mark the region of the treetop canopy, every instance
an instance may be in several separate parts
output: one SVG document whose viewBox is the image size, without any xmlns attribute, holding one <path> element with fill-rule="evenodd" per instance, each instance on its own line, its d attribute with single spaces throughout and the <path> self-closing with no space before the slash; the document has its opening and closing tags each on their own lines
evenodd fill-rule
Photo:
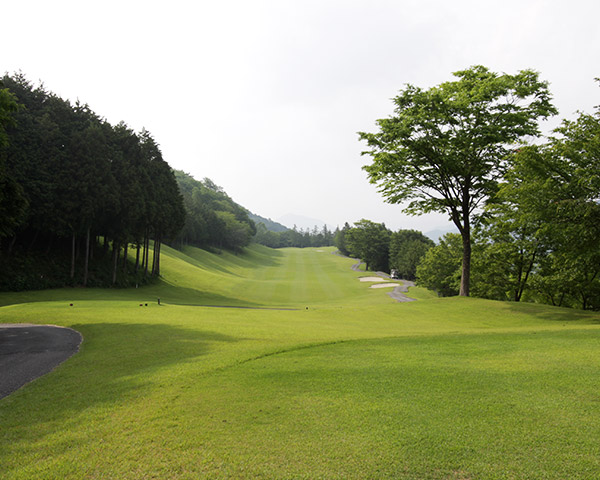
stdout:
<svg viewBox="0 0 600 480">
<path fill-rule="evenodd" d="M 445 212 L 469 193 L 470 212 L 492 193 L 510 145 L 530 136 L 539 136 L 539 121 L 557 113 L 551 101 L 547 82 L 539 80 L 538 73 L 531 70 L 523 70 L 514 75 L 493 73 L 481 65 L 453 73 L 457 80 L 446 82 L 426 90 L 408 84 L 393 100 L 395 106 L 394 115 L 377 121 L 380 131 L 376 133 L 359 132 L 360 139 L 366 141 L 370 149 L 362 153 L 373 157 L 373 164 L 362 167 L 368 172 L 370 181 L 379 185 L 381 193 L 390 204 L 411 200 L 405 211 L 415 214 L 437 211 Z"/>
</svg>

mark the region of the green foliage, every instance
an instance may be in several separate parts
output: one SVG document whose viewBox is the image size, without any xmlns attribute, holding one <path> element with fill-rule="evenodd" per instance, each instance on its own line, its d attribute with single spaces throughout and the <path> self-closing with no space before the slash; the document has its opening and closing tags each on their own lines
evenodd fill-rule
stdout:
<svg viewBox="0 0 600 480">
<path fill-rule="evenodd" d="M 520 251 L 527 252 L 532 265 L 528 297 L 554 304 L 584 308 L 600 309 L 600 215 L 600 112 L 596 111 L 594 115 L 580 114 L 576 120 L 564 122 L 555 132 L 557 136 L 553 137 L 544 145 L 522 148 L 515 156 L 500 193 L 506 207 L 490 211 L 497 219 L 496 224 L 512 225 L 508 230 L 513 239 L 519 239 Z"/>
<path fill-rule="evenodd" d="M 106 245 L 112 242 L 114 257 L 104 259 L 112 268 L 112 285 L 123 284 L 129 276 L 125 252 L 130 244 L 143 245 L 142 270 L 148 271 L 149 242 L 152 238 L 155 244 L 151 275 L 160 274 L 160 246 L 163 240 L 174 237 L 184 222 L 183 204 L 171 169 L 163 159 L 157 144 L 146 130 L 137 135 L 123 123 L 113 127 L 80 102 L 74 105 L 45 90 L 43 86 L 35 87 L 22 75 L 5 76 L 0 81 L 4 99 L 7 87 L 22 107 L 12 113 L 13 121 L 6 126 L 7 145 L 0 150 L 0 238 L 9 237 L 0 246 L 0 252 L 8 271 L 15 272 L 10 266 L 12 259 L 31 254 L 33 259 L 41 253 L 68 261 L 70 284 L 87 286 L 90 279 L 90 256 L 102 236 Z M 49 284 L 64 284 L 58 267 L 54 273 L 49 273 Z M 23 288 L 34 288 L 35 281 L 19 282 L 8 279 L 10 285 L 23 284 Z M 76 273 L 77 259 L 84 257 L 80 270 Z M 123 250 L 122 268 L 117 268 Z M 141 264 L 137 261 L 134 268 L 137 272 Z M 70 248 L 70 257 L 62 254 Z"/>
<path fill-rule="evenodd" d="M 474 235 L 473 295 L 490 299 L 518 301 L 522 299 L 584 309 L 600 310 L 600 201 L 600 113 L 594 115 L 580 114 L 576 120 L 564 122 L 546 144 L 521 148 L 514 154 L 494 204 L 489 205 Z M 445 269 L 445 257 L 439 252 L 438 257 L 430 256 L 420 270 L 420 283 L 441 292 L 454 281 L 459 267 Z"/>
<path fill-rule="evenodd" d="M 273 248 L 279 248 L 296 247 L 300 248 L 313 247 L 321 247 L 332 246 L 335 242 L 335 232 L 331 232 L 324 224 L 320 231 L 316 225 L 312 230 L 308 229 L 305 230 L 299 229 L 295 226 L 291 229 L 287 229 L 283 231 L 270 231 L 265 224 L 259 223 L 257 229 L 257 233 L 254 239 L 255 242 Z"/>
<path fill-rule="evenodd" d="M 416 276 L 418 285 L 427 288 L 436 292 L 441 296 L 451 296 L 458 295 L 460 286 L 460 270 L 462 255 L 462 242 L 460 234 L 448 233 L 441 238 L 439 244 L 429 249 L 422 258 L 416 270 Z"/>
<path fill-rule="evenodd" d="M 209 247 L 224 248 L 238 251 L 249 244 L 256 232 L 256 227 L 253 221 L 249 218 L 248 211 L 236 203 L 218 186 L 211 180 L 206 178 L 202 181 L 197 180 L 182 171 L 175 171 L 175 177 L 183 196 L 186 213 L 185 225 L 177 237 L 176 242 L 181 245 L 193 245 L 201 247 Z"/>
<path fill-rule="evenodd" d="M 19 105 L 15 96 L 6 88 L 0 88 L 0 241 L 5 237 L 13 235 L 16 229 L 24 220 L 27 207 L 27 203 L 24 197 L 22 188 L 15 180 L 10 173 L 6 164 L 6 148 L 10 142 L 6 130 L 6 128 L 15 124 L 14 115 L 19 109 Z"/>
<path fill-rule="evenodd" d="M 277 232 L 275 233 L 287 231 L 289 229 L 285 226 L 268 218 L 268 219 L 250 212 L 248 214 L 249 217 L 257 226 L 261 223 L 263 223 L 268 231 Z"/>
<path fill-rule="evenodd" d="M 390 245 L 390 258 L 389 263 L 391 269 L 395 270 L 399 278 L 410 280 L 415 280 L 417 267 L 421 259 L 431 247 L 435 245 L 433 241 L 418 231 L 412 230 L 400 230 L 391 234 Z"/>
<path fill-rule="evenodd" d="M 345 238 L 347 249 L 351 256 L 358 258 L 365 262 L 367 270 L 382 271 L 389 272 L 389 257 L 390 231 L 382 224 L 376 223 L 366 219 L 362 219 L 354 224 L 345 234 Z"/>
<path fill-rule="evenodd" d="M 350 254 L 347 244 L 346 235 L 351 228 L 349 224 L 346 222 L 341 230 L 338 230 L 335 236 L 335 244 L 342 255 L 349 256 Z"/>
<path fill-rule="evenodd" d="M 390 203 L 409 202 L 403 211 L 412 214 L 435 212 L 447 213 L 463 237 L 463 268 L 461 282 L 461 294 L 469 295 L 471 250 L 470 245 L 471 223 L 477 209 L 495 196 L 504 168 L 510 145 L 521 141 L 526 137 L 539 135 L 538 121 L 557 112 L 550 102 L 547 83 L 539 80 L 536 72 L 524 69 L 515 75 L 497 74 L 480 65 L 468 69 L 454 73 L 458 80 L 425 90 L 409 85 L 394 98 L 395 109 L 394 116 L 377 121 L 379 133 L 360 133 L 360 139 L 366 141 L 371 150 L 363 152 L 372 157 L 373 163 L 364 167 L 371 182 L 377 184 L 384 198 Z"/>
<path fill-rule="evenodd" d="M 4 147 L 8 142 L 8 140 L 5 128 L 14 123 L 13 114 L 18 110 L 19 106 L 17 99 L 7 88 L 0 88 L 0 148 Z"/>
</svg>

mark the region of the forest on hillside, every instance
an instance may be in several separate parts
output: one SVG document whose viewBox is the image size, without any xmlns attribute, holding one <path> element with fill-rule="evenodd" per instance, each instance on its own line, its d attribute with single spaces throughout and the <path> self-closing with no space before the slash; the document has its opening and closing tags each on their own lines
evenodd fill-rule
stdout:
<svg viewBox="0 0 600 480">
<path fill-rule="evenodd" d="M 182 171 L 175 171 L 175 176 L 181 192 L 186 213 L 184 225 L 174 240 L 176 246 L 191 245 L 202 248 L 228 249 L 234 251 L 239 251 L 244 247 L 250 244 L 256 232 L 256 227 L 254 223 L 249 217 L 249 212 L 231 199 L 224 190 L 207 177 L 200 181 Z"/>
<path fill-rule="evenodd" d="M 3 76 L 0 81 L 0 236 L 0 290 L 36 289 L 70 285 L 97 286 L 138 284 L 160 273 L 160 248 L 163 241 L 174 237 L 183 226 L 185 214 L 182 199 L 172 170 L 163 158 L 158 144 L 148 131 L 135 132 L 124 123 L 112 125 L 82 103 L 73 104 L 46 90 L 43 85 L 35 86 L 21 74 Z M 135 250 L 135 262 L 128 261 L 128 249 L 131 245 Z"/>
</svg>

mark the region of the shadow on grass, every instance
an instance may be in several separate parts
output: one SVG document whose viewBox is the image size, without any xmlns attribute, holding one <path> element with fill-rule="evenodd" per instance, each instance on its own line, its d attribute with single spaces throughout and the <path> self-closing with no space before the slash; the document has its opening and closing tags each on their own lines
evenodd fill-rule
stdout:
<svg viewBox="0 0 600 480">
<path fill-rule="evenodd" d="M 244 339 L 207 331 L 202 331 L 162 324 L 95 323 L 71 326 L 83 335 L 84 340 L 79 352 L 60 366 L 58 370 L 40 378 L 0 401 L 0 431 L 6 432 L 26 426 L 30 438 L 39 438 L 51 433 L 47 426 L 67 422 L 91 408 L 102 406 L 102 410 L 110 412 L 111 408 L 126 404 L 130 400 L 140 397 L 161 387 L 173 382 L 179 371 L 166 368 L 195 361 L 218 348 L 220 344 L 240 341 Z M 205 370 L 200 368 L 198 374 Z"/>
<path fill-rule="evenodd" d="M 232 266 L 252 269 L 277 266 L 281 263 L 279 260 L 284 254 L 278 250 L 266 248 L 255 247 L 246 249 L 240 253 L 228 251 L 220 253 L 207 254 L 204 250 L 191 246 L 186 246 L 179 250 L 174 250 L 173 255 L 195 266 L 225 273 L 230 275 L 240 277 L 228 267 Z"/>
<path fill-rule="evenodd" d="M 562 322 L 574 322 L 594 324 L 600 324 L 600 312 L 598 312 L 540 304 L 524 302 L 505 302 L 512 312 L 530 315 L 539 319 L 547 321 Z"/>
<path fill-rule="evenodd" d="M 196 247 L 186 246 L 181 249 L 173 249 L 171 255 L 199 268 L 205 268 L 233 275 L 233 273 L 226 267 L 222 261 L 217 261 L 203 250 Z"/>
<path fill-rule="evenodd" d="M 157 298 L 161 298 L 161 303 L 169 304 L 190 305 L 208 305 L 231 306 L 258 307 L 260 304 L 237 298 L 218 294 L 213 292 L 194 289 L 171 284 L 166 280 L 162 280 L 156 285 L 138 289 L 142 298 L 145 296 L 151 298 L 154 303 L 157 303 Z"/>
<path fill-rule="evenodd" d="M 0 307 L 17 304 L 53 301 L 63 301 L 69 303 L 76 301 L 131 301 L 135 303 L 151 303 L 156 304 L 160 297 L 161 303 L 170 304 L 183 304 L 258 307 L 262 305 L 233 297 L 220 295 L 212 292 L 199 290 L 187 287 L 182 287 L 168 283 L 168 279 L 159 279 L 155 284 L 137 288 L 119 289 L 67 288 L 48 290 L 17 292 L 0 292 Z"/>
</svg>

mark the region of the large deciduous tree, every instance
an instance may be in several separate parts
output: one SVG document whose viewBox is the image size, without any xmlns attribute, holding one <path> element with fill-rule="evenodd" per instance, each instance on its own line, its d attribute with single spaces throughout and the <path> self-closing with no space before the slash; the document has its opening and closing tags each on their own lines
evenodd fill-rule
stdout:
<svg viewBox="0 0 600 480">
<path fill-rule="evenodd" d="M 471 253 L 471 225 L 480 208 L 496 194 L 498 182 L 506 168 L 507 156 L 513 145 L 540 134 L 538 122 L 557 112 L 551 102 L 547 83 L 540 80 L 536 71 L 523 70 L 514 75 L 493 73 L 481 65 L 453 73 L 457 79 L 426 90 L 408 84 L 394 99 L 395 111 L 394 116 L 376 121 L 380 130 L 376 133 L 359 133 L 360 139 L 366 141 L 370 149 L 362 153 L 372 157 L 373 163 L 364 167 L 372 184 L 377 184 L 386 201 L 394 204 L 408 202 L 403 210 L 410 214 L 437 212 L 447 213 L 460 232 L 462 240 L 462 269 L 459 295 L 469 296 L 470 285 Z"/>
</svg>

